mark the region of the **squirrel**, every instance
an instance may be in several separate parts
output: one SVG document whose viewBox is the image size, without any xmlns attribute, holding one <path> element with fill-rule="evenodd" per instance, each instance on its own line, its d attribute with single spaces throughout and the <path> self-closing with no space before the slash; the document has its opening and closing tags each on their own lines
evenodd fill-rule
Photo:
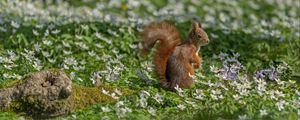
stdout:
<svg viewBox="0 0 300 120">
<path fill-rule="evenodd" d="M 200 47 L 205 45 L 209 43 L 209 39 L 207 33 L 203 29 L 201 24 L 197 21 L 193 21 L 187 40 L 182 42 L 180 36 L 180 35 L 175 26 L 171 24 L 166 21 L 162 21 L 160 22 L 153 22 L 146 26 L 140 34 L 142 39 L 141 44 L 141 52 L 143 55 L 148 54 L 151 49 L 153 48 L 156 43 L 158 43 L 153 61 L 154 67 L 156 74 L 160 80 L 160 85 L 165 88 L 172 89 L 174 90 L 177 85 L 181 88 L 191 88 L 194 83 L 193 79 L 193 75 L 195 75 L 194 69 L 200 68 L 201 63 L 201 59 L 198 53 Z"/>
</svg>

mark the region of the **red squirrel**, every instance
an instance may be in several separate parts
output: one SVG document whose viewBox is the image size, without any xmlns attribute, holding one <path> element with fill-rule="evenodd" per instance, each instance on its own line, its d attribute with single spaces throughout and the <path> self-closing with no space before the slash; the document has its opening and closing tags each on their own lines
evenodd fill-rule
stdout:
<svg viewBox="0 0 300 120">
<path fill-rule="evenodd" d="M 192 76 L 195 75 L 194 69 L 199 68 L 201 63 L 201 59 L 198 54 L 200 47 L 205 45 L 209 43 L 209 39 L 207 33 L 203 29 L 200 23 L 195 21 L 192 22 L 192 26 L 188 35 L 188 37 L 183 43 L 181 40 L 180 35 L 175 26 L 165 21 L 160 22 L 154 22 L 145 27 L 141 33 L 141 37 L 142 39 L 141 43 L 142 47 L 141 50 L 143 54 L 147 54 L 152 49 L 157 42 L 158 44 L 153 61 L 155 68 L 156 74 L 160 80 L 161 87 L 172 89 L 178 85 L 181 88 L 191 88 L 194 83 Z"/>
</svg>

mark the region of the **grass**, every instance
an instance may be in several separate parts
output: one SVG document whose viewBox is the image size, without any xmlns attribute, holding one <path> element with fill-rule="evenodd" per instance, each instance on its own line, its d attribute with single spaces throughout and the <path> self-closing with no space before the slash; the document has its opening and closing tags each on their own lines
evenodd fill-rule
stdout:
<svg viewBox="0 0 300 120">
<path fill-rule="evenodd" d="M 12 86 L 24 76 L 32 72 L 49 69 L 63 69 L 69 75 L 73 82 L 75 112 L 52 119 L 180 119 L 287 119 L 294 120 L 299 119 L 300 113 L 300 85 L 300 52 L 300 39 L 298 23 L 300 19 L 299 6 L 295 1 L 289 0 L 278 3 L 274 0 L 266 1 L 212 1 L 208 0 L 200 1 L 192 1 L 186 0 L 178 2 L 142 1 L 124 1 L 118 2 L 83 0 L 42 3 L 41 1 L 31 1 L 24 0 L 17 2 L 0 1 L 0 18 L 0 88 Z M 199 18 L 210 38 L 210 43 L 202 48 L 199 53 L 203 58 L 202 68 L 196 71 L 196 84 L 194 88 L 181 91 L 173 92 L 162 89 L 152 69 L 151 59 L 154 54 L 144 57 L 139 56 L 138 45 L 140 40 L 139 33 L 141 26 L 151 21 L 157 21 L 161 19 L 167 19 L 176 25 L 183 39 L 187 37 L 192 18 Z M 234 62 L 225 63 L 230 59 L 234 59 L 241 63 L 235 80 L 223 80 L 225 74 L 219 71 L 238 63 Z M 26 114 L 4 111 L 0 111 L 0 119 L 12 119 L 29 118 Z M 255 74 L 264 70 L 274 70 L 272 74 L 266 74 L 262 80 L 254 79 Z M 100 88 L 92 87 L 96 80 L 100 80 L 104 85 Z M 270 76 L 275 74 L 279 74 L 276 80 L 270 80 Z M 123 95 L 119 95 L 113 89 L 118 88 Z M 112 94 L 118 95 L 119 99 L 112 99 Z M 107 95 L 101 89 L 109 91 Z M 228 56 L 221 59 L 222 55 Z M 239 53 L 239 57 L 233 56 Z"/>
</svg>

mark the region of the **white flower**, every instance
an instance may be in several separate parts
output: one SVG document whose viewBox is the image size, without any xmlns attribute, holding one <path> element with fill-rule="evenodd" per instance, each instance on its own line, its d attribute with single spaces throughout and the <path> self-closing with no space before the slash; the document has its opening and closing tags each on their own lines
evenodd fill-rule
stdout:
<svg viewBox="0 0 300 120">
<path fill-rule="evenodd" d="M 211 98 L 215 100 L 218 100 L 218 96 L 214 95 L 215 94 L 210 94 Z"/>
<path fill-rule="evenodd" d="M 3 27 L 0 26 L 0 32 L 5 32 L 3 33 L 7 32 L 7 29 Z"/>
<path fill-rule="evenodd" d="M 142 108 L 146 108 L 148 103 L 147 104 L 147 100 L 145 98 L 141 98 L 139 101 L 140 104 L 139 104 Z"/>
<path fill-rule="evenodd" d="M 235 100 L 239 100 L 241 98 L 238 94 L 234 94 L 236 95 L 233 95 L 233 97 Z"/>
<path fill-rule="evenodd" d="M 120 97 L 116 96 L 116 93 L 112 93 L 111 96 L 113 99 L 120 99 L 118 98 Z"/>
<path fill-rule="evenodd" d="M 187 107 L 184 105 L 180 104 L 176 106 L 181 110 L 183 110 Z"/>
<path fill-rule="evenodd" d="M 20 25 L 18 22 L 12 21 L 11 22 L 11 26 L 17 29 L 21 26 Z"/>
<path fill-rule="evenodd" d="M 55 30 L 51 32 L 51 33 L 55 35 L 61 32 L 59 31 L 61 30 L 56 29 Z"/>
<path fill-rule="evenodd" d="M 51 56 L 49 52 L 47 51 L 42 51 L 42 55 L 47 58 Z"/>
<path fill-rule="evenodd" d="M 72 54 L 72 51 L 69 51 L 63 50 L 63 52 L 65 55 L 69 55 Z"/>
<path fill-rule="evenodd" d="M 56 61 L 56 59 L 53 59 L 47 58 L 50 63 L 54 64 Z"/>
<path fill-rule="evenodd" d="M 154 108 L 150 107 L 149 107 L 147 111 L 152 115 L 155 116 L 156 114 L 156 110 Z"/>
<path fill-rule="evenodd" d="M 32 31 L 35 36 L 39 36 L 40 35 L 37 30 L 35 30 L 33 29 Z"/>
<path fill-rule="evenodd" d="M 36 59 L 38 60 L 34 61 L 32 66 L 37 70 L 41 70 L 43 67 L 41 61 L 41 60 Z"/>
<path fill-rule="evenodd" d="M 149 94 L 148 92 L 143 90 L 143 91 L 140 92 L 140 98 L 148 98 L 150 96 L 150 92 Z"/>
<path fill-rule="evenodd" d="M 184 92 L 177 84 L 174 88 L 177 92 L 177 93 L 179 96 L 184 97 Z"/>
<path fill-rule="evenodd" d="M 213 65 L 211 67 L 210 65 L 210 70 L 214 73 L 219 73 L 220 70 L 216 67 Z"/>
<path fill-rule="evenodd" d="M 48 40 L 44 40 L 43 43 L 44 44 L 47 46 L 51 46 L 52 45 L 52 41 Z"/>
<path fill-rule="evenodd" d="M 49 30 L 47 29 L 44 34 L 44 36 L 48 36 L 49 34 Z"/>
<path fill-rule="evenodd" d="M 279 111 L 283 110 L 284 108 L 285 103 L 286 105 L 286 101 L 282 100 L 278 102 L 277 101 L 276 106 L 277 106 Z"/>
<path fill-rule="evenodd" d="M 202 90 L 198 89 L 196 89 L 196 93 L 192 94 L 194 95 L 196 99 L 203 100 L 205 95 L 204 95 Z"/>
<path fill-rule="evenodd" d="M 120 96 L 122 95 L 121 91 L 117 89 L 114 89 L 114 92 Z"/>
<path fill-rule="evenodd" d="M 37 44 L 34 44 L 34 47 L 35 51 L 39 52 L 41 49 L 41 45 L 39 43 L 35 43 Z"/>
<path fill-rule="evenodd" d="M 264 110 L 260 110 L 260 115 L 263 116 L 268 115 L 267 110 L 263 109 Z"/>
<path fill-rule="evenodd" d="M 161 103 L 163 101 L 163 97 L 159 94 L 157 92 L 153 98 L 154 99 L 159 103 Z"/>
<path fill-rule="evenodd" d="M 66 58 L 64 61 L 65 64 L 70 65 L 77 65 L 78 64 L 75 58 L 71 57 L 72 58 Z"/>
<path fill-rule="evenodd" d="M 125 107 L 123 108 L 118 108 L 116 109 L 118 117 L 119 116 L 120 117 L 124 117 L 127 113 L 131 113 L 133 111 L 129 108 Z"/>
<path fill-rule="evenodd" d="M 276 90 L 275 93 L 278 97 L 284 97 L 286 95 L 282 93 L 284 92 Z"/>
<path fill-rule="evenodd" d="M 92 57 L 96 55 L 96 53 L 92 50 L 93 51 L 89 51 L 88 54 Z"/>
<path fill-rule="evenodd" d="M 124 101 L 118 101 L 115 106 L 118 108 L 124 106 Z"/>
<path fill-rule="evenodd" d="M 104 89 L 102 89 L 102 93 L 106 95 L 109 95 L 109 91 L 108 91 Z"/>
<path fill-rule="evenodd" d="M 112 44 L 112 41 L 106 38 L 99 33 L 97 33 L 99 32 L 95 33 L 95 35 L 98 39 L 102 40 L 108 44 Z"/>
<path fill-rule="evenodd" d="M 196 107 L 197 106 L 196 103 L 191 101 L 185 100 L 186 103 L 192 105 L 192 107 Z"/>
<path fill-rule="evenodd" d="M 239 115 L 238 118 L 240 120 L 246 120 L 247 119 L 247 115 L 246 114 L 244 115 Z"/>
<path fill-rule="evenodd" d="M 105 116 L 100 119 L 102 120 L 110 120 L 109 116 Z"/>
<path fill-rule="evenodd" d="M 112 110 L 108 107 L 101 107 L 102 112 L 110 112 Z"/>
</svg>

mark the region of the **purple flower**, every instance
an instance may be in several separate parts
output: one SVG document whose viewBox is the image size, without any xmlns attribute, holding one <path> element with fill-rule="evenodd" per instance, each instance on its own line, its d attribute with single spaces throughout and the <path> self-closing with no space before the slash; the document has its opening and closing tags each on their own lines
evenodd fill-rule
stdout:
<svg viewBox="0 0 300 120">
<path fill-rule="evenodd" d="M 220 53 L 218 57 L 219 59 L 223 61 L 222 66 L 223 67 L 219 69 L 218 76 L 222 78 L 222 79 L 229 80 L 236 80 L 238 78 L 239 72 L 239 71 L 244 68 L 243 67 L 239 61 L 236 59 L 241 55 L 238 53 L 234 54 L 233 57 L 229 57 L 229 55 L 225 53 Z"/>
<path fill-rule="evenodd" d="M 274 80 L 279 78 L 279 71 L 277 71 L 277 69 L 273 66 L 272 66 L 269 68 L 260 70 L 255 73 L 254 78 L 257 79 L 263 79 Z"/>
</svg>

